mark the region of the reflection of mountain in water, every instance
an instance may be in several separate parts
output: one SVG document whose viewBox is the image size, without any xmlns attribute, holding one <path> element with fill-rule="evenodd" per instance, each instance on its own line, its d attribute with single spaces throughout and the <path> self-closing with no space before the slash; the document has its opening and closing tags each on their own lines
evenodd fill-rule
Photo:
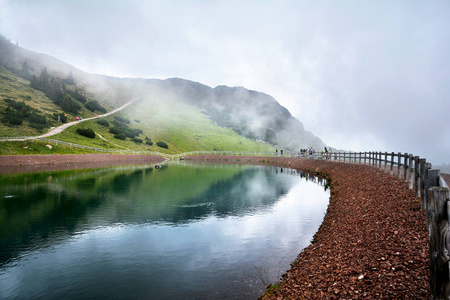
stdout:
<svg viewBox="0 0 450 300">
<path fill-rule="evenodd" d="M 115 188 L 114 180 L 116 176 L 110 176 L 106 170 L 84 171 L 65 171 L 30 174 L 19 174 L 10 176 L 2 175 L 1 180 L 0 196 L 4 199 L 0 202 L 0 258 L 0 265 L 12 258 L 17 256 L 21 251 L 32 248 L 36 245 L 43 247 L 54 244 L 56 241 L 65 239 L 68 235 L 72 235 L 86 228 L 87 215 L 91 212 L 99 209 L 106 201 L 106 196 L 108 191 Z M 132 182 L 143 170 L 138 170 L 127 175 Z M 127 183 L 123 187 L 128 188 Z"/>
<path fill-rule="evenodd" d="M 111 226 L 118 224 L 184 223 L 214 215 L 222 217 L 233 215 L 239 215 L 269 207 L 288 191 L 298 181 L 298 177 L 284 174 L 276 174 L 276 168 L 269 168 L 241 166 L 183 166 L 172 164 L 160 170 L 155 170 L 148 167 L 127 167 L 71 172 L 65 171 L 0 177 L 2 184 L 0 188 L 0 249 L 0 265 L 6 263 L 24 251 L 34 248 L 46 247 L 62 241 L 75 234 L 100 227 Z"/>
<path fill-rule="evenodd" d="M 196 198 L 187 199 L 186 204 L 178 209 L 176 215 L 177 218 L 170 221 L 176 222 L 202 218 L 206 216 L 213 215 L 224 217 L 231 215 L 238 215 L 247 213 L 264 208 L 273 204 L 282 196 L 286 194 L 293 185 L 294 181 L 282 176 L 275 176 L 275 172 L 273 168 L 266 168 L 262 169 L 248 169 L 227 180 L 215 182 L 203 193 Z"/>
</svg>

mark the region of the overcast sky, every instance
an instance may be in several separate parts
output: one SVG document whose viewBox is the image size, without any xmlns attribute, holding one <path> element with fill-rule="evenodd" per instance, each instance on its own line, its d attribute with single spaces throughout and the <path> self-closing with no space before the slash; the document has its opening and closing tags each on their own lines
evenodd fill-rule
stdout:
<svg viewBox="0 0 450 300">
<path fill-rule="evenodd" d="M 25 48 L 54 56 L 88 72 L 124 77 L 165 78 L 178 77 L 199 82 L 214 87 L 218 85 L 239 86 L 269 94 L 285 107 L 311 131 L 322 139 L 327 145 L 342 149 L 361 151 L 407 152 L 424 157 L 435 164 L 450 162 L 450 1 L 241 1 L 171 0 L 150 1 L 68 0 L 0 0 L 0 33 Z"/>
</svg>

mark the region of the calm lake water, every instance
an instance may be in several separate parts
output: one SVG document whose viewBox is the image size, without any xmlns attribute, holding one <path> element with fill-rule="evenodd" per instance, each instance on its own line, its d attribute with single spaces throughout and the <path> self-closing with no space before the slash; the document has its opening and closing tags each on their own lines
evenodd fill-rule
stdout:
<svg viewBox="0 0 450 300">
<path fill-rule="evenodd" d="M 319 180 L 291 170 L 273 167 L 184 163 L 168 163 L 158 170 L 149 165 L 113 167 L 109 168 L 0 175 L 0 299 L 84 299 L 88 298 L 109 299 L 255 299 L 262 293 L 264 286 L 279 279 L 302 249 L 308 245 L 323 220 L 330 195 Z"/>
</svg>

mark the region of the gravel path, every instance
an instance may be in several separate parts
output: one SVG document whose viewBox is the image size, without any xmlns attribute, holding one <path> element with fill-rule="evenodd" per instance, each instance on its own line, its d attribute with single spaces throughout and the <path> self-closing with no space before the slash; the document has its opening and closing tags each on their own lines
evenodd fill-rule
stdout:
<svg viewBox="0 0 450 300">
<path fill-rule="evenodd" d="M 407 184 L 377 169 L 368 166 L 315 160 L 287 158 L 228 157 L 199 156 L 184 158 L 201 161 L 230 162 L 268 164 L 298 169 L 332 178 L 330 203 L 322 224 L 314 238 L 314 242 L 300 253 L 296 261 L 291 264 L 291 269 L 284 274 L 276 293 L 265 299 L 426 299 L 430 298 L 428 231 L 425 211 L 420 209 L 420 201 L 415 198 L 413 191 L 408 189 Z"/>
<path fill-rule="evenodd" d="M 5 141 L 20 141 L 38 138 L 44 138 L 55 135 L 76 124 L 86 121 L 104 117 L 108 116 L 117 112 L 125 108 L 136 101 L 140 99 L 140 97 L 137 97 L 120 107 L 108 113 L 89 118 L 84 119 L 71 122 L 62 125 L 58 127 L 52 129 L 48 132 L 42 135 L 33 137 L 27 137 L 23 139 L 5 139 Z"/>
</svg>

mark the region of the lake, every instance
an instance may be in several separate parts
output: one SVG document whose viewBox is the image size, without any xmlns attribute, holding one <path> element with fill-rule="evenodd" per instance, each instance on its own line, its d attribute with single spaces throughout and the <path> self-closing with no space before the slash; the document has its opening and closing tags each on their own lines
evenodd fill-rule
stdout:
<svg viewBox="0 0 450 300">
<path fill-rule="evenodd" d="M 275 167 L 177 162 L 164 164 L 158 170 L 152 165 L 137 165 L 92 169 L 53 171 L 20 174 L 0 174 L 0 299 L 80 299 L 93 298 L 116 299 L 256 299 L 268 284 L 278 281 L 304 247 L 308 245 L 323 220 L 329 200 L 329 194 L 324 181 L 297 171 Z"/>
</svg>

